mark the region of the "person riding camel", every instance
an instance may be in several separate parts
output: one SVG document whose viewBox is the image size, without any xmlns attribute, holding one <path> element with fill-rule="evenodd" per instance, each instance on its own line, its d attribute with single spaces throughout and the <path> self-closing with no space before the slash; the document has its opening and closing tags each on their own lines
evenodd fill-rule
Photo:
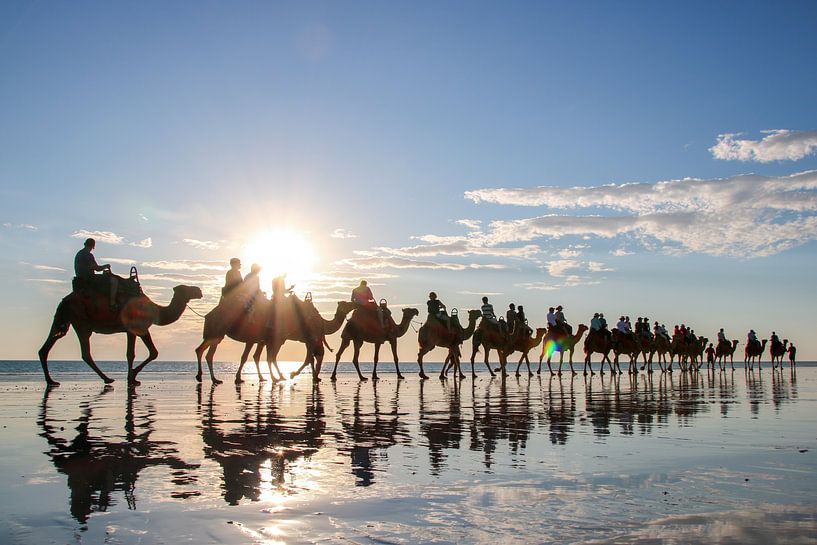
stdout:
<svg viewBox="0 0 817 545">
<path fill-rule="evenodd" d="M 560 304 L 556 309 L 555 317 L 557 326 L 561 327 L 568 335 L 572 335 L 572 327 L 566 320 L 565 316 L 563 312 L 563 308 Z"/>
<path fill-rule="evenodd" d="M 590 323 L 590 333 L 595 333 L 600 332 L 601 328 L 601 323 L 599 313 L 595 313 Z"/>
<path fill-rule="evenodd" d="M 516 331 L 517 323 L 517 315 L 515 305 L 514 303 L 510 303 L 507 312 L 506 310 L 505 322 L 507 329 L 507 333 L 512 334 Z"/>
<path fill-rule="evenodd" d="M 242 294 L 245 298 L 245 309 L 250 321 L 253 321 L 256 300 L 260 297 L 265 298 L 265 294 L 261 291 L 259 274 L 261 270 L 261 266 L 254 262 L 251 267 L 251 272 L 246 275 L 242 283 L 241 288 Z"/>
<path fill-rule="evenodd" d="M 555 308 L 553 307 L 549 307 L 549 311 L 547 315 L 547 319 L 548 327 L 552 328 L 556 327 L 557 324 L 555 312 Z"/>
<path fill-rule="evenodd" d="M 483 319 L 496 324 L 497 320 L 494 310 L 493 305 L 488 302 L 489 300 L 487 296 L 483 296 L 482 299 L 482 305 L 480 309 L 482 314 Z"/>
<path fill-rule="evenodd" d="M 450 332 L 450 322 L 447 314 L 445 305 L 437 297 L 436 292 L 429 292 L 429 299 L 427 302 L 428 317 L 427 321 L 433 318 L 437 320 L 444 325 Z"/>
<path fill-rule="evenodd" d="M 525 328 L 526 335 L 530 336 L 533 332 L 532 328 L 528 325 L 524 310 L 522 305 L 518 305 L 516 319 L 519 326 Z"/>
<path fill-rule="evenodd" d="M 628 329 L 628 325 L 626 321 L 624 316 L 621 316 L 619 320 L 616 325 L 616 329 L 622 334 L 626 334 L 629 333 Z"/>
<path fill-rule="evenodd" d="M 272 279 L 272 293 L 273 301 L 281 300 L 284 297 L 291 295 L 294 289 L 294 285 L 290 285 L 287 289 L 285 281 L 286 274 L 282 274 Z"/>
<path fill-rule="evenodd" d="M 107 287 L 109 291 L 109 304 L 111 311 L 116 311 L 116 297 L 118 286 L 118 279 L 112 273 L 110 264 L 98 265 L 92 253 L 95 248 L 95 239 L 89 238 L 84 241 L 84 247 L 75 254 L 74 265 L 76 281 L 75 289 L 101 291 Z M 101 271 L 102 275 L 94 274 Z"/>
<path fill-rule="evenodd" d="M 381 328 L 385 328 L 383 312 L 377 303 L 370 288 L 368 286 L 366 280 L 361 280 L 359 286 L 352 290 L 351 301 L 357 304 L 361 308 L 376 311 Z"/>
<path fill-rule="evenodd" d="M 750 345 L 755 346 L 760 343 L 759 342 L 757 338 L 756 333 L 752 328 L 747 335 L 747 344 Z"/>
<path fill-rule="evenodd" d="M 241 262 L 239 258 L 232 258 L 230 261 L 230 268 L 225 275 L 225 283 L 221 290 L 221 297 L 223 299 L 229 295 L 242 284 L 243 280 L 240 269 L 241 265 Z"/>
<path fill-rule="evenodd" d="M 772 346 L 776 346 L 781 344 L 781 342 L 778 336 L 777 336 L 776 332 L 773 331 L 771 335 L 770 340 Z"/>
</svg>

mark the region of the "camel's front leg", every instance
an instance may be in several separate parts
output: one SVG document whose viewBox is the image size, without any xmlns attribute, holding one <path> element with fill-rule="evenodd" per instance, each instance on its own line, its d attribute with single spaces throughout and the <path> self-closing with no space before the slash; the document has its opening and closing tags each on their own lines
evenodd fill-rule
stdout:
<svg viewBox="0 0 817 545">
<path fill-rule="evenodd" d="M 202 358 L 207 350 L 210 346 L 210 340 L 204 340 L 195 350 L 196 357 L 197 361 L 197 368 L 196 381 L 201 383 L 202 379 Z"/>
<path fill-rule="evenodd" d="M 249 354 L 253 347 L 254 343 L 250 342 L 246 342 L 240 358 L 239 365 L 238 369 L 237 369 L 234 382 L 235 384 L 239 384 L 243 382 L 241 377 L 243 368 L 245 364 L 249 357 Z M 260 368 L 258 372 L 260 378 Z"/>
<path fill-rule="evenodd" d="M 395 369 L 398 379 L 402 379 L 405 377 L 401 373 L 399 367 L 399 360 L 397 350 L 397 340 L 393 338 L 389 340 L 394 361 Z"/>
<path fill-rule="evenodd" d="M 281 372 L 277 364 L 277 355 L 284 341 L 271 340 L 273 342 L 266 342 L 267 354 L 267 363 L 271 380 L 276 381 L 280 381 L 285 380 L 284 376 Z M 273 366 L 277 373 L 277 377 L 273 372 Z"/>
<path fill-rule="evenodd" d="M 377 367 L 379 360 L 379 351 L 382 343 L 375 343 L 374 351 L 372 379 L 377 380 L 378 378 L 377 371 Z"/>
</svg>

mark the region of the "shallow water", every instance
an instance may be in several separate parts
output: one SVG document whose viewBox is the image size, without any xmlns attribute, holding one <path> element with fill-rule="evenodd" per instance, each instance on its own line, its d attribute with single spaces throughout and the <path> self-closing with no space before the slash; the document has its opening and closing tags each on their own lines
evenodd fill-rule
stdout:
<svg viewBox="0 0 817 545">
<path fill-rule="evenodd" d="M 554 543 L 817 543 L 817 366 L 780 371 L 703 373 L 696 378 L 658 373 L 634 377 L 525 375 L 521 377 L 418 381 L 415 374 L 402 381 L 387 373 L 377 382 L 362 383 L 348 373 L 314 387 L 307 376 L 281 384 L 250 380 L 242 385 L 198 386 L 190 375 L 160 369 L 143 376 L 143 386 L 132 392 L 120 382 L 104 388 L 93 375 L 62 369 L 60 388 L 45 389 L 40 377 L 7 367 L 0 377 L 3 440 L 0 445 L 0 542 L 5 543 Z"/>
</svg>

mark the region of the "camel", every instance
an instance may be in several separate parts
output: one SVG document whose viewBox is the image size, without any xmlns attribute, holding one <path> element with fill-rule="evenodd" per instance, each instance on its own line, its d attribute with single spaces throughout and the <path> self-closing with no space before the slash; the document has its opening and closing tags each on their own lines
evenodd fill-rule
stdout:
<svg viewBox="0 0 817 545">
<path fill-rule="evenodd" d="M 512 350 L 521 352 L 522 354 L 519 360 L 516 371 L 516 377 L 520 376 L 519 369 L 523 360 L 526 362 L 529 376 L 532 376 L 533 374 L 530 368 L 530 362 L 528 356 L 529 351 L 535 348 L 541 343 L 547 332 L 547 328 L 536 328 L 536 335 L 532 337 L 520 337 Z"/>
<path fill-rule="evenodd" d="M 329 320 L 324 319 L 314 306 L 310 296 L 308 300 L 302 301 L 295 299 L 296 304 L 292 307 L 295 312 L 295 318 L 279 314 L 274 327 L 267 330 L 267 338 L 265 342 L 267 349 L 267 362 L 277 366 L 276 358 L 279 350 L 286 340 L 292 340 L 304 343 L 307 348 L 307 354 L 304 362 L 299 369 L 292 373 L 289 378 L 294 378 L 309 364 L 312 369 L 313 382 L 319 382 L 324 354 L 324 347 L 328 345 L 325 339 L 327 335 L 333 334 L 341 328 L 347 315 L 357 307 L 357 303 L 349 301 L 339 301 L 333 318 Z"/>
<path fill-rule="evenodd" d="M 748 364 L 749 370 L 753 370 L 754 361 L 757 357 L 758 369 L 762 370 L 760 365 L 762 353 L 764 352 L 768 339 L 764 339 L 761 341 L 749 342 L 745 348 L 745 368 Z"/>
<path fill-rule="evenodd" d="M 387 330 L 382 325 L 375 309 L 359 308 L 353 312 L 351 317 L 344 327 L 341 334 L 341 344 L 337 352 L 331 380 L 336 380 L 336 370 L 342 354 L 349 344 L 353 343 L 354 353 L 352 361 L 362 382 L 368 380 L 360 373 L 359 362 L 360 349 L 364 342 L 374 343 L 374 368 L 372 374 L 372 379 L 377 379 L 377 366 L 379 359 L 379 351 L 382 344 L 388 342 L 391 346 L 396 372 L 399 379 L 404 378 L 400 371 L 397 350 L 397 339 L 401 337 L 406 333 L 413 318 L 420 313 L 416 308 L 402 308 L 402 318 L 400 323 L 395 325 L 392 320 L 392 327 Z"/>
<path fill-rule="evenodd" d="M 698 338 L 693 338 L 685 340 L 680 335 L 673 335 L 670 351 L 670 363 L 668 369 L 672 373 L 673 358 L 677 355 L 680 369 L 682 372 L 697 369 L 697 364 L 701 350 Z"/>
<path fill-rule="evenodd" d="M 621 374 L 619 361 L 620 355 L 629 355 L 629 360 L 628 373 L 637 373 L 637 359 L 641 349 L 639 339 L 633 334 L 626 334 L 613 330 L 613 341 L 614 363 Z"/>
<path fill-rule="evenodd" d="M 778 362 L 782 369 L 784 355 L 786 355 L 787 351 L 788 340 L 784 339 L 782 343 L 778 342 L 777 343 L 773 342 L 770 348 L 771 357 L 772 359 L 773 369 L 777 367 Z"/>
<path fill-rule="evenodd" d="M 436 347 L 443 347 L 448 349 L 450 358 L 458 370 L 459 376 L 464 377 L 459 366 L 460 351 L 459 347 L 463 341 L 468 339 L 475 333 L 476 321 L 481 315 L 480 310 L 469 310 L 468 315 L 468 325 L 464 329 L 455 325 L 450 329 L 436 319 L 429 319 L 420 329 L 418 333 L 419 350 L 418 355 L 419 374 L 422 379 L 428 379 L 423 367 L 423 356 Z M 440 376 L 444 376 L 445 366 L 443 366 L 443 372 Z M 472 373 L 475 377 L 473 371 L 473 360 L 472 363 Z"/>
<path fill-rule="evenodd" d="M 489 360 L 490 350 L 497 350 L 500 366 L 497 370 L 501 371 L 502 377 L 507 376 L 506 368 L 507 360 L 507 356 L 514 351 L 514 347 L 520 340 L 524 340 L 525 329 L 521 327 L 515 327 L 513 331 L 509 332 L 504 331 L 503 327 L 497 322 L 487 321 L 483 319 L 474 333 L 472 344 L 472 353 L 470 359 L 473 375 L 473 370 L 475 358 L 481 346 L 485 352 L 484 362 L 493 377 L 494 373 L 490 367 Z"/>
<path fill-rule="evenodd" d="M 565 352 L 569 352 L 569 363 L 572 375 L 576 374 L 572 365 L 572 360 L 574 349 L 588 328 L 585 324 L 579 324 L 576 333 L 571 336 L 559 328 L 550 328 L 544 339 L 543 348 L 539 358 L 539 366 L 537 373 L 541 373 L 541 367 L 542 361 L 546 353 L 548 370 L 552 373 L 551 360 L 553 353 L 558 351 L 560 355 L 559 362 L 559 368 L 556 374 L 561 375 L 561 369 L 563 362 L 563 357 Z"/>
<path fill-rule="evenodd" d="M 739 341 L 736 339 L 729 342 L 727 341 L 719 342 L 716 348 L 715 355 L 716 360 L 719 364 L 721 370 L 724 370 L 725 366 L 725 359 L 728 355 L 733 370 L 734 370 L 733 357 Z"/>
<path fill-rule="evenodd" d="M 214 377 L 213 366 L 214 355 L 219 344 L 225 336 L 243 342 L 245 346 L 235 378 L 236 383 L 242 383 L 241 373 L 250 351 L 255 344 L 256 350 L 253 358 L 256 364 L 259 376 L 262 380 L 259 363 L 261 354 L 275 323 L 272 316 L 273 301 L 260 300 L 255 303 L 252 315 L 247 314 L 241 300 L 223 302 L 206 315 L 203 333 L 203 341 L 195 350 L 197 358 L 198 370 L 196 380 L 201 382 L 202 376 L 201 356 L 207 351 L 205 358 L 212 382 L 217 385 L 222 382 Z M 301 369 L 312 362 L 315 352 L 319 351 L 322 358 L 325 335 L 331 334 L 337 331 L 348 313 L 355 305 L 350 302 L 339 302 L 335 317 L 331 320 L 324 320 L 309 299 L 303 301 L 294 296 L 290 296 L 281 301 L 281 308 L 275 313 L 282 326 L 286 321 L 297 322 L 298 327 L 280 327 L 281 332 L 290 335 L 282 339 L 275 352 L 275 356 L 285 340 L 295 340 L 303 342 L 303 330 L 311 331 L 307 338 L 319 340 L 320 348 L 308 344 L 307 356 Z M 268 360 L 269 372 L 272 380 L 285 380 L 274 359 Z M 273 364 L 278 375 L 272 372 Z"/>
<path fill-rule="evenodd" d="M 653 340 L 651 358 L 657 355 L 658 357 L 658 363 L 663 373 L 666 370 L 667 360 L 667 354 L 671 354 L 671 343 L 669 339 L 662 334 L 660 334 L 655 336 Z"/>
<path fill-rule="evenodd" d="M 596 333 L 589 333 L 584 342 L 585 361 L 584 370 L 584 375 L 587 375 L 587 368 L 590 367 L 591 376 L 596 374 L 592 371 L 591 357 L 594 352 L 602 354 L 603 357 L 601 363 L 600 374 L 604 374 L 603 370 L 605 361 L 609 364 L 611 373 L 615 373 L 612 362 L 609 357 L 609 353 L 612 349 L 612 340 L 611 335 L 606 335 L 600 331 Z"/>
<path fill-rule="evenodd" d="M 156 304 L 143 294 L 132 297 L 126 301 L 120 311 L 109 310 L 109 293 L 79 293 L 73 292 L 62 299 L 58 306 L 47 338 L 38 353 L 47 384 L 54 386 L 60 384 L 50 376 L 47 363 L 48 354 L 56 342 L 67 334 L 72 325 L 80 343 L 82 358 L 98 375 L 107 384 L 115 381 L 103 373 L 97 366 L 91 354 L 90 339 L 92 333 L 108 334 L 127 333 L 128 384 L 138 385 L 137 375 L 150 362 L 158 358 L 158 352 L 149 332 L 150 325 L 164 326 L 176 322 L 181 316 L 189 301 L 203 297 L 199 287 L 179 285 L 173 288 L 173 296 L 168 306 L 161 306 Z M 146 359 L 134 368 L 135 352 L 135 342 L 137 337 L 141 339 L 149 353 Z"/>
</svg>

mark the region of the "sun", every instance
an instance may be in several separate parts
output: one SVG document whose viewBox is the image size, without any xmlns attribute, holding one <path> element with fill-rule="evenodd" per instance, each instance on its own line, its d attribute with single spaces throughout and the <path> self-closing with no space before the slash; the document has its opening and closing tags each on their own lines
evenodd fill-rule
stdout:
<svg viewBox="0 0 817 545">
<path fill-rule="evenodd" d="M 295 284 L 296 290 L 300 292 L 308 288 L 308 282 L 313 273 L 316 260 L 316 255 L 308 239 L 300 232 L 288 229 L 272 229 L 261 233 L 244 245 L 242 251 L 242 263 L 245 270 L 255 263 L 259 264 L 262 268 L 260 275 L 261 289 L 271 296 L 271 283 L 273 278 L 280 275 L 286 275 L 286 282 L 287 286 Z"/>
</svg>

